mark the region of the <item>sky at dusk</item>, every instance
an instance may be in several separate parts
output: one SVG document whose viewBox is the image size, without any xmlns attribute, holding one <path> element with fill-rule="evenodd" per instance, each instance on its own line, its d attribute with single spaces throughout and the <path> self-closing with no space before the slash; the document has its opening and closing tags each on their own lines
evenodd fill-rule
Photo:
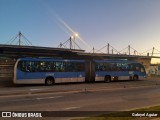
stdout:
<svg viewBox="0 0 160 120">
<path fill-rule="evenodd" d="M 79 38 L 76 39 L 77 44 L 83 49 L 89 52 L 93 47 L 98 50 L 109 43 L 111 45 L 119 51 L 125 48 L 129 45 L 140 53 L 141 53 L 154 47 L 160 51 L 160 0 L 0 0 L 0 44 L 5 44 L 9 41 L 21 31 L 23 35 L 29 39 L 31 43 L 35 46 L 56 47 L 62 42 L 62 43 L 69 39 L 71 35 L 75 32 L 79 34 Z M 104 48 L 103 52 L 107 51 Z"/>
</svg>

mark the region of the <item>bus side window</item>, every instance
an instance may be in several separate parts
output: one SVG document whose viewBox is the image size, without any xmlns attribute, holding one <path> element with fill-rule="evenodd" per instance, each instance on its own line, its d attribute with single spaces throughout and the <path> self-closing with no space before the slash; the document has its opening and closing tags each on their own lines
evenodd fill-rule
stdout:
<svg viewBox="0 0 160 120">
<path fill-rule="evenodd" d="M 24 61 L 19 61 L 17 68 L 18 69 L 24 72 L 26 72 L 26 62 Z"/>
<path fill-rule="evenodd" d="M 40 62 L 36 61 L 38 62 L 34 62 L 34 70 L 35 72 L 39 72 L 40 70 Z"/>
<path fill-rule="evenodd" d="M 145 72 L 144 67 L 140 64 L 136 63 L 135 65 L 135 63 L 131 65 L 133 65 L 133 70 L 141 72 L 143 72 L 141 71 Z"/>
<path fill-rule="evenodd" d="M 26 61 L 26 72 L 35 72 L 36 71 L 35 68 L 35 62 L 33 61 Z"/>
<path fill-rule="evenodd" d="M 111 69 L 111 67 L 109 63 L 105 63 L 105 71 L 110 71 Z"/>
<path fill-rule="evenodd" d="M 32 61 L 31 64 L 31 72 L 37 72 L 37 70 L 36 66 L 37 62 L 36 61 Z"/>
<path fill-rule="evenodd" d="M 140 72 L 141 72 L 141 65 L 140 64 L 136 64 L 136 70 Z"/>
<path fill-rule="evenodd" d="M 103 71 L 103 63 L 99 63 L 98 66 L 98 71 Z"/>
<path fill-rule="evenodd" d="M 145 72 L 145 69 L 143 65 L 140 65 L 140 72 Z"/>
<path fill-rule="evenodd" d="M 65 67 L 64 62 L 55 62 L 55 67 L 56 67 L 55 71 L 58 72 L 64 72 L 65 71 Z"/>
<path fill-rule="evenodd" d="M 128 71 L 129 69 L 129 65 L 126 63 L 122 63 L 121 66 L 121 70 L 124 71 Z"/>
<path fill-rule="evenodd" d="M 110 68 L 109 67 L 106 63 L 96 63 L 96 65 L 95 70 L 98 71 L 106 71 Z"/>
<path fill-rule="evenodd" d="M 141 72 L 145 72 L 145 70 L 142 66 L 141 68 Z"/>
<path fill-rule="evenodd" d="M 140 69 L 137 65 L 136 67 L 136 71 L 140 71 Z"/>
<path fill-rule="evenodd" d="M 20 61 L 18 64 L 18 69 L 24 72 L 34 72 L 34 62 L 26 61 Z"/>
<path fill-rule="evenodd" d="M 54 70 L 54 63 L 50 61 L 49 62 L 45 62 L 46 66 L 46 68 L 45 68 L 47 72 L 53 72 Z"/>
<path fill-rule="evenodd" d="M 128 70 L 131 71 L 133 70 L 133 65 L 132 64 L 128 64 Z"/>
<path fill-rule="evenodd" d="M 30 72 L 30 67 L 31 67 L 28 61 L 26 61 L 25 68 L 25 72 Z"/>
<path fill-rule="evenodd" d="M 100 64 L 96 63 L 95 68 L 96 71 L 99 71 L 99 65 Z"/>
<path fill-rule="evenodd" d="M 70 63 L 72 62 L 66 62 L 65 65 L 66 63 L 65 68 L 66 72 L 71 72 L 73 68 L 72 64 Z"/>
<path fill-rule="evenodd" d="M 117 68 L 117 64 L 116 63 L 112 63 L 111 66 L 111 71 L 117 71 L 118 69 Z"/>
<path fill-rule="evenodd" d="M 45 70 L 45 62 L 41 61 L 39 63 L 39 70 L 40 72 L 44 72 Z"/>
<path fill-rule="evenodd" d="M 84 71 L 84 63 L 79 63 L 75 64 L 77 65 L 77 71 L 80 72 Z"/>
<path fill-rule="evenodd" d="M 132 71 L 136 71 L 136 64 L 134 63 L 132 63 L 128 66 L 130 66 L 130 70 Z"/>
<path fill-rule="evenodd" d="M 52 62 L 50 63 L 51 67 L 51 71 L 54 72 L 55 72 L 55 62 Z"/>
</svg>

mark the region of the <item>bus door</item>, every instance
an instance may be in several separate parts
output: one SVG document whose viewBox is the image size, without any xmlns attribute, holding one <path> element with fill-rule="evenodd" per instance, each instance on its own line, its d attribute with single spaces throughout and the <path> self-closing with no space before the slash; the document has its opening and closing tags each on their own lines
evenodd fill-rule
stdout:
<svg viewBox="0 0 160 120">
<path fill-rule="evenodd" d="M 94 62 L 91 60 L 86 60 L 85 65 L 85 81 L 87 82 L 91 82 L 95 81 L 95 62 Z"/>
</svg>

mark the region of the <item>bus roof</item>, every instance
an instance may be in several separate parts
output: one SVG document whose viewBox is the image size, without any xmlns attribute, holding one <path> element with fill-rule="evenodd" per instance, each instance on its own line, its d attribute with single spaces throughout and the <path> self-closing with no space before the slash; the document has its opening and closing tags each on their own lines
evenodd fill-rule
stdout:
<svg viewBox="0 0 160 120">
<path fill-rule="evenodd" d="M 22 61 L 59 61 L 72 62 L 84 62 L 84 60 L 79 60 L 67 59 L 53 58 L 20 58 L 17 60 Z"/>
<path fill-rule="evenodd" d="M 86 60 L 80 60 L 68 59 L 54 58 L 19 58 L 18 61 L 24 60 L 25 61 L 59 61 L 72 62 L 83 62 Z M 115 60 L 93 60 L 96 62 L 119 62 L 132 63 L 139 63 L 135 61 L 123 60 L 117 60 L 113 59 Z"/>
<path fill-rule="evenodd" d="M 119 62 L 123 63 L 121 62 L 130 63 L 139 63 L 135 61 L 123 60 L 95 60 L 95 62 Z"/>
</svg>

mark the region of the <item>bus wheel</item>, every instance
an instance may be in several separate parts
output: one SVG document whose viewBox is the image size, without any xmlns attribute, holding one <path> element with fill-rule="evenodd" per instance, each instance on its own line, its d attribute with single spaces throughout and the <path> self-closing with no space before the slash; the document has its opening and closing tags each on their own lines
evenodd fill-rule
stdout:
<svg viewBox="0 0 160 120">
<path fill-rule="evenodd" d="M 133 80 L 138 80 L 138 75 L 134 75 L 133 78 Z"/>
<path fill-rule="evenodd" d="M 108 83 L 109 82 L 111 81 L 111 77 L 109 76 L 105 76 L 105 78 L 104 82 Z"/>
<path fill-rule="evenodd" d="M 46 85 L 50 86 L 54 84 L 54 79 L 52 78 L 47 78 L 45 82 Z"/>
<path fill-rule="evenodd" d="M 133 80 L 132 76 L 129 76 L 129 80 Z"/>
</svg>

